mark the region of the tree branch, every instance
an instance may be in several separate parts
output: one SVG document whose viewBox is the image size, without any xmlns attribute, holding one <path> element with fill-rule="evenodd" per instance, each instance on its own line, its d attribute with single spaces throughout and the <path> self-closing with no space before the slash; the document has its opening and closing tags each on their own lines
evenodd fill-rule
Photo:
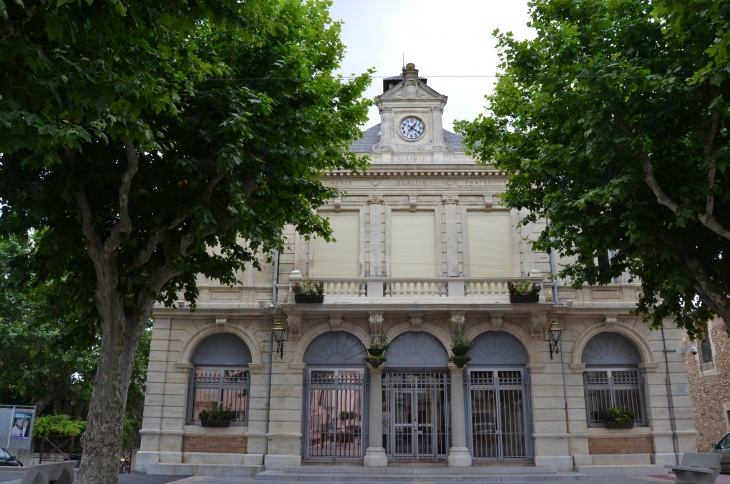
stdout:
<svg viewBox="0 0 730 484">
<path fill-rule="evenodd" d="M 714 150 L 714 140 L 719 129 L 719 113 L 715 113 L 712 117 L 710 130 L 704 144 L 703 151 L 703 156 L 705 160 L 711 158 Z M 708 195 L 707 195 L 705 212 L 708 216 L 712 216 L 714 208 L 714 195 L 712 191 L 715 182 L 716 168 L 716 161 L 713 157 L 709 164 L 708 171 Z"/>
<path fill-rule="evenodd" d="M 695 288 L 701 297 L 702 301 L 706 304 L 724 320 L 728 332 L 730 335 L 730 300 L 724 294 L 715 292 L 714 288 L 714 284 L 708 273 L 699 259 L 693 256 L 688 256 L 686 259 L 686 266 L 693 272 L 696 283 Z"/>
<path fill-rule="evenodd" d="M 648 154 L 642 148 L 641 155 L 641 160 L 643 171 L 642 178 L 656 196 L 659 204 L 665 206 L 671 210 L 676 214 L 681 205 L 666 194 L 656 178 L 652 161 Z M 708 171 L 709 193 L 707 197 L 705 211 L 699 212 L 697 215 L 698 220 L 705 226 L 713 232 L 730 241 L 730 230 L 726 229 L 714 216 L 712 212 L 714 201 L 711 190 L 714 183 L 716 167 L 714 159 L 710 164 Z M 617 122 L 622 131 L 628 135 L 633 137 L 634 133 L 630 125 L 617 115 Z M 713 135 L 713 127 L 710 134 L 706 140 L 703 152 L 707 153 L 709 148 L 711 154 L 713 140 L 716 135 L 717 126 Z M 719 115 L 716 123 L 719 127 Z M 715 126 L 714 120 L 712 125 Z"/>
<path fill-rule="evenodd" d="M 128 163 L 128 167 L 122 175 L 119 190 L 119 197 L 120 219 L 111 229 L 111 234 L 106 240 L 104 244 L 107 251 L 113 251 L 118 250 L 121 234 L 129 235 L 133 228 L 129 213 L 129 194 L 131 187 L 132 181 L 139 167 L 139 161 L 134 144 L 131 138 L 127 136 L 124 140 L 125 151 Z"/>
<path fill-rule="evenodd" d="M 177 218 L 169 226 L 155 228 L 151 236 L 145 245 L 143 249 L 140 250 L 133 260 L 134 267 L 139 267 L 144 264 L 149 260 L 157 245 L 162 242 L 164 235 L 167 230 L 171 230 L 175 228 L 187 218 L 187 213 Z"/>
</svg>

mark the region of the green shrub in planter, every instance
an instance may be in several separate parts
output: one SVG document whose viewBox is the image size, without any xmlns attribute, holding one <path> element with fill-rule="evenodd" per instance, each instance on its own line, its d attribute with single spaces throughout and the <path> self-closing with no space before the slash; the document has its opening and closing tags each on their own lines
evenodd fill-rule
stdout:
<svg viewBox="0 0 730 484">
<path fill-rule="evenodd" d="M 235 418 L 235 413 L 230 408 L 230 406 L 226 407 L 216 402 L 211 402 L 206 410 L 202 410 L 199 414 L 199 418 L 202 426 L 213 427 L 226 427 L 230 425 L 230 421 Z"/>
</svg>

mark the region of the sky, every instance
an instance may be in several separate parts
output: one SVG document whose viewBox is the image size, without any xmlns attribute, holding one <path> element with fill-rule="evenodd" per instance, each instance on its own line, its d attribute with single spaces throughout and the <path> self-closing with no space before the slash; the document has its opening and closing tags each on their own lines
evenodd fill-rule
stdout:
<svg viewBox="0 0 730 484">
<path fill-rule="evenodd" d="M 498 71 L 499 58 L 493 31 L 498 28 L 502 32 L 512 32 L 517 39 L 533 38 L 534 34 L 526 25 L 529 20 L 526 0 L 334 0 L 330 12 L 333 19 L 343 21 L 342 41 L 348 48 L 339 73 L 344 75 L 359 74 L 372 67 L 376 70 L 372 85 L 364 95 L 371 98 L 382 93 L 382 81 L 376 76 L 387 77 L 400 75 L 405 55 L 405 63 L 414 63 L 421 77 L 427 77 L 428 86 L 449 97 L 443 116 L 444 128 L 453 131 L 453 121 L 463 119 L 472 120 L 485 109 L 484 95 L 491 92 L 496 79 L 492 77 L 454 77 L 459 76 L 494 76 Z M 377 107 L 372 106 L 366 128 L 381 122 Z"/>
</svg>

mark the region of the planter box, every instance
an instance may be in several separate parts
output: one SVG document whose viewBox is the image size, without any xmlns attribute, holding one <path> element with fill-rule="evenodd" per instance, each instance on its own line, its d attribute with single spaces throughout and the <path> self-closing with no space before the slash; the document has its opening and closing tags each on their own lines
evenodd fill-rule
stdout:
<svg viewBox="0 0 730 484">
<path fill-rule="evenodd" d="M 323 303 L 324 297 L 323 295 L 295 295 L 295 302 L 298 304 L 307 304 L 305 303 L 314 304 L 319 303 L 319 304 Z"/>
<path fill-rule="evenodd" d="M 457 348 L 457 349 L 452 348 L 452 352 L 454 356 L 459 356 L 457 357 L 466 356 L 468 352 L 470 349 Z"/>
<path fill-rule="evenodd" d="M 510 303 L 514 304 L 521 303 L 535 303 L 539 302 L 539 295 L 510 295 Z"/>
<path fill-rule="evenodd" d="M 466 356 L 458 356 L 454 355 L 451 359 L 451 360 L 457 367 L 458 368 L 464 368 L 464 367 L 471 359 L 470 357 Z"/>
<path fill-rule="evenodd" d="M 381 356 L 384 352 L 385 350 L 381 348 L 368 348 L 367 350 L 368 354 L 376 356 Z"/>
<path fill-rule="evenodd" d="M 214 421 L 208 420 L 201 420 L 201 426 L 206 427 L 229 427 L 230 425 L 230 420 L 212 420 Z"/>
<path fill-rule="evenodd" d="M 634 427 L 634 421 L 624 422 L 608 421 L 604 421 L 604 427 L 607 429 L 630 429 Z"/>
</svg>

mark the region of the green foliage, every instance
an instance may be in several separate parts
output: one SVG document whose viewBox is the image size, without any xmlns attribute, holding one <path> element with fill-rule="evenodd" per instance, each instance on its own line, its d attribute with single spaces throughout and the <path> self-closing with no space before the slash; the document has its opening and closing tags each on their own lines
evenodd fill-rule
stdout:
<svg viewBox="0 0 730 484">
<path fill-rule="evenodd" d="M 28 262 L 36 269 L 28 282 L 39 294 L 51 281 L 58 300 L 81 301 L 99 313 L 93 320 L 79 316 L 68 323 L 81 337 L 100 338 L 100 371 L 111 386 L 93 394 L 84 446 L 88 458 L 82 463 L 79 479 L 83 484 L 107 479 L 120 433 L 128 382 L 128 369 L 156 301 L 173 307 L 181 295 L 195 307 L 198 274 L 232 285 L 247 265 L 259 268 L 275 249 L 284 250 L 283 227 L 291 223 L 302 236 L 318 235 L 329 241 L 332 230 L 315 209 L 341 192 L 318 181 L 327 170 L 362 170 L 368 162 L 349 152 L 349 144 L 360 135 L 370 101 L 361 98 L 371 79 L 367 73 L 348 80 L 333 75 L 344 55 L 339 24 L 329 17 L 327 0 L 279 0 L 152 2 L 138 0 L 94 2 L 73 0 L 54 2 L 1 2 L 0 12 L 0 235 L 24 238 L 33 233 L 34 251 Z"/>
<path fill-rule="evenodd" d="M 662 0 L 534 0 L 529 5 L 536 38 L 522 42 L 497 31 L 503 69 L 493 94 L 487 97 L 489 112 L 473 121 L 456 123 L 469 149 L 481 161 L 509 173 L 509 184 L 501 199 L 508 207 L 530 211 L 521 221 L 522 225 L 545 219 L 551 221 L 535 242 L 536 250 L 556 249 L 567 261 L 559 273 L 577 288 L 584 284 L 607 284 L 627 270 L 643 284 L 637 312 L 657 328 L 664 318 L 672 318 L 692 336 L 715 313 L 730 323 L 730 191 L 726 190 L 728 169 L 728 59 L 726 55 L 729 4 L 725 2 Z M 608 250 L 615 250 L 615 258 L 607 259 Z"/>
<path fill-rule="evenodd" d="M 624 406 L 615 407 L 617 408 L 612 407 L 605 410 L 600 413 L 601 419 L 608 422 L 632 422 L 635 418 L 635 414 L 631 412 Z"/>
<path fill-rule="evenodd" d="M 368 363 L 375 368 L 377 368 L 382 364 L 387 361 L 387 358 L 383 355 L 375 355 L 367 354 L 363 359 L 364 362 Z"/>
<path fill-rule="evenodd" d="M 473 348 L 473 340 L 468 338 L 464 336 L 465 325 L 461 325 L 457 331 L 452 334 L 452 343 L 451 347 L 454 354 L 462 355 L 466 355 L 467 352 Z"/>
<path fill-rule="evenodd" d="M 340 412 L 340 420 L 342 420 L 355 419 L 357 415 L 355 411 L 344 411 L 344 410 Z"/>
<path fill-rule="evenodd" d="M 392 344 L 389 340 L 388 335 L 386 331 L 382 331 L 379 335 L 373 336 L 372 335 L 369 349 L 381 349 L 386 352 L 391 346 Z"/>
<path fill-rule="evenodd" d="M 72 420 L 67 415 L 59 414 L 40 416 L 35 419 L 33 430 L 33 439 L 39 439 L 45 436 L 79 436 L 86 430 L 86 421 Z"/>
<path fill-rule="evenodd" d="M 295 294 L 299 295 L 322 296 L 324 289 L 323 282 L 318 282 L 311 278 L 307 276 L 301 285 L 298 283 L 294 284 L 292 289 Z"/>
<path fill-rule="evenodd" d="M 538 295 L 541 290 L 540 286 L 529 281 L 525 281 L 516 283 L 509 281 L 507 284 L 510 295 L 519 295 L 523 296 L 532 295 Z"/>
<path fill-rule="evenodd" d="M 229 421 L 235 418 L 235 412 L 232 411 L 230 406 L 224 408 L 223 404 L 215 402 L 210 402 L 210 403 L 206 410 L 202 410 L 199 414 L 199 419 L 202 421 Z"/>
</svg>

